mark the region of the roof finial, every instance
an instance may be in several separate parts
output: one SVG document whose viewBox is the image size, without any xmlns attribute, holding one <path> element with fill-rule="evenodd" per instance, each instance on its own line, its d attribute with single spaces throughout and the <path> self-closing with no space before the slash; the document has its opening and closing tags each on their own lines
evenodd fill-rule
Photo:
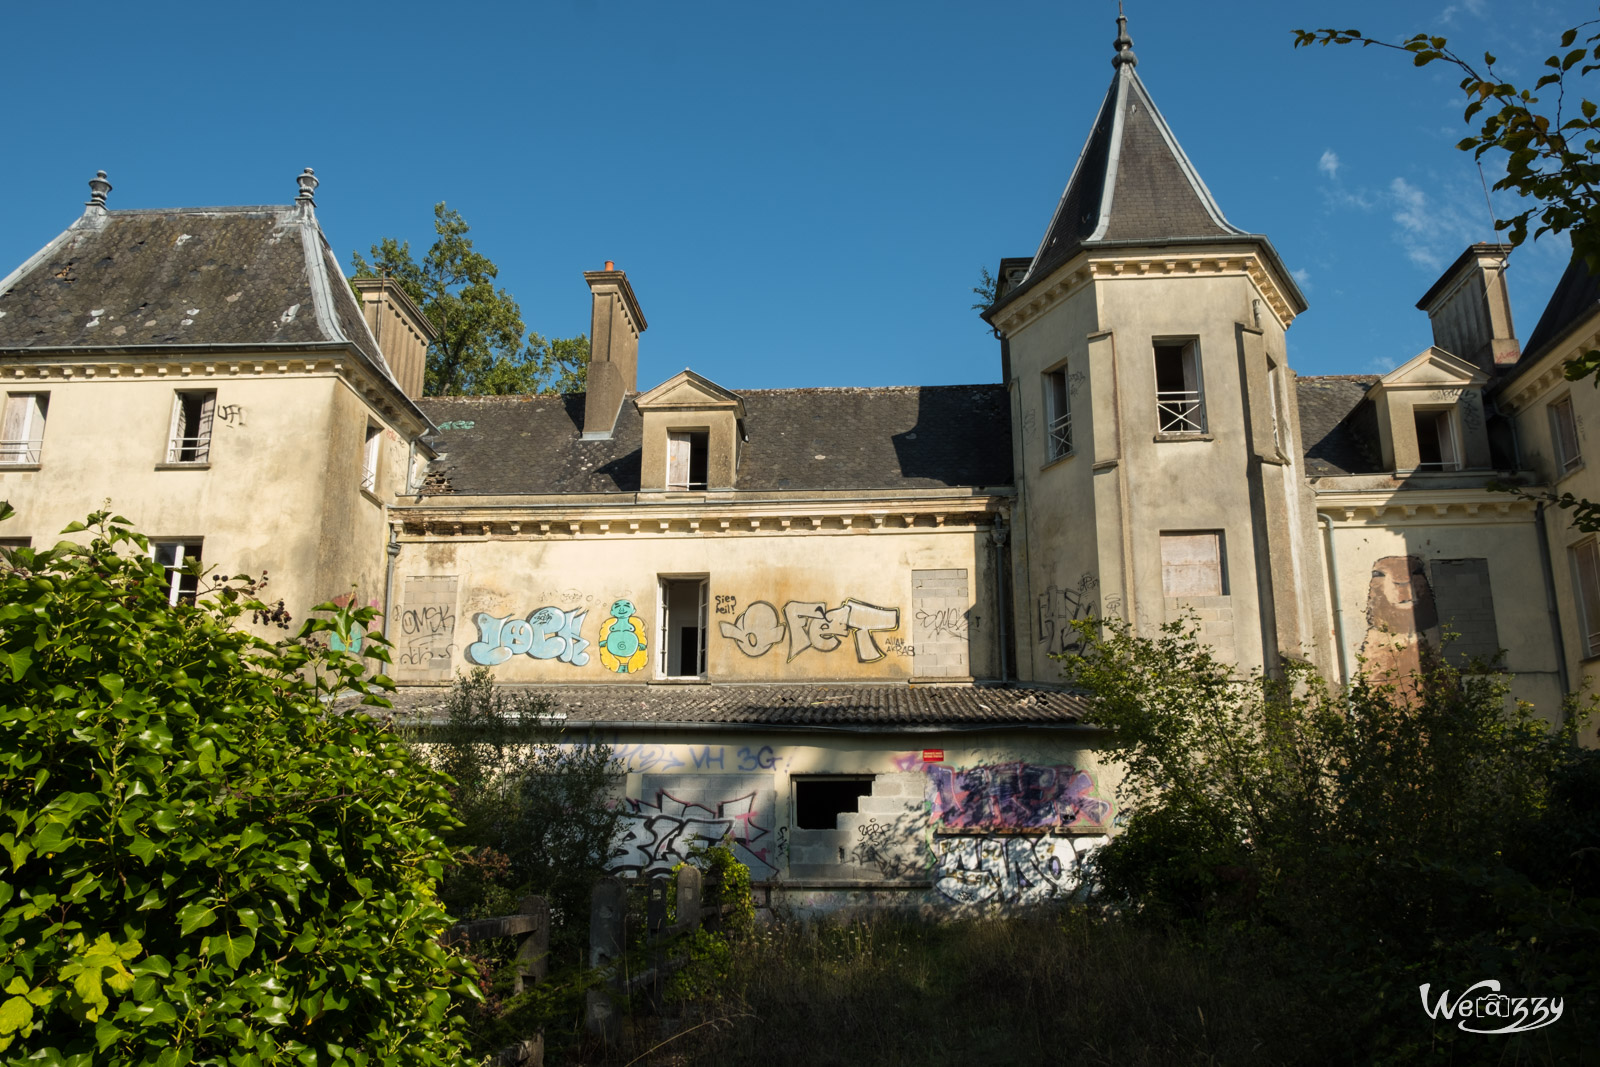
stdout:
<svg viewBox="0 0 1600 1067">
<path fill-rule="evenodd" d="M 1123 65 L 1137 66 L 1137 58 L 1132 49 L 1133 42 L 1126 29 L 1127 20 L 1123 10 L 1121 0 L 1118 1 L 1119 13 L 1117 19 L 1118 35 L 1114 42 L 1115 54 L 1112 61 L 1114 68 L 1119 68 Z"/>
<path fill-rule="evenodd" d="M 296 198 L 296 202 L 314 205 L 314 190 L 320 184 L 311 167 L 306 167 L 296 179 L 299 187 L 299 192 Z"/>
<path fill-rule="evenodd" d="M 86 202 L 86 206 L 98 208 L 105 211 L 107 195 L 112 189 L 111 183 L 106 180 L 106 172 L 101 170 L 96 172 L 96 177 L 90 180 L 88 184 L 91 190 L 91 199 Z"/>
</svg>

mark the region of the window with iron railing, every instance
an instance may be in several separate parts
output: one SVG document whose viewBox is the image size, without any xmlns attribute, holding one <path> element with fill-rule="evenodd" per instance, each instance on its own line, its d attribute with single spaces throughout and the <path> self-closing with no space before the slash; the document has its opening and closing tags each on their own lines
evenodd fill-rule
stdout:
<svg viewBox="0 0 1600 1067">
<path fill-rule="evenodd" d="M 209 462 L 216 397 L 216 390 L 180 390 L 175 395 L 165 462 L 175 464 L 203 464 Z"/>
<path fill-rule="evenodd" d="M 48 393 L 13 393 L 6 396 L 3 421 L 0 425 L 0 465 L 35 465 L 41 463 L 45 417 L 48 405 Z"/>
<path fill-rule="evenodd" d="M 1417 470 L 1439 472 L 1461 470 L 1460 456 L 1453 409 L 1421 409 L 1414 411 L 1414 422 L 1417 439 Z"/>
<path fill-rule="evenodd" d="M 1197 342 L 1193 340 L 1167 342 L 1156 342 L 1154 346 L 1156 381 L 1157 426 L 1160 432 L 1166 434 L 1202 434 L 1206 432 L 1206 421 Z"/>
<path fill-rule="evenodd" d="M 1548 408 L 1557 469 L 1557 477 L 1564 476 L 1583 464 L 1577 427 L 1570 394 L 1550 404 Z"/>
<path fill-rule="evenodd" d="M 1070 455 L 1073 449 L 1071 428 L 1070 391 L 1065 367 L 1045 373 L 1044 380 L 1046 423 L 1046 449 L 1047 461 L 1052 461 Z"/>
</svg>

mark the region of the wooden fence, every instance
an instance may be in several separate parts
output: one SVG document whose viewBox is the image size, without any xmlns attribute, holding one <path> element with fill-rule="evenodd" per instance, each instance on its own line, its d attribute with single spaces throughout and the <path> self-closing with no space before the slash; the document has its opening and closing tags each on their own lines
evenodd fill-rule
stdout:
<svg viewBox="0 0 1600 1067">
<path fill-rule="evenodd" d="M 716 886 L 716 880 L 705 881 L 700 870 L 687 866 L 678 872 L 674 923 L 667 924 L 669 879 L 658 875 L 647 883 L 645 970 L 631 971 L 628 949 L 631 939 L 627 896 L 630 884 L 614 877 L 601 880 L 592 890 L 588 965 L 599 982 L 586 992 L 585 1023 L 588 1032 L 610 1043 L 619 1040 L 622 1020 L 616 1001 L 644 990 L 652 1013 L 661 1011 L 664 981 L 691 960 L 687 949 L 668 958 L 672 940 L 702 927 L 713 931 L 736 905 L 704 906 L 704 889 Z M 542 897 L 527 897 L 519 901 L 517 914 L 457 924 L 442 939 L 446 945 L 509 937 L 517 940 L 514 992 L 523 992 L 526 983 L 544 982 L 548 974 L 550 925 L 549 906 Z M 544 1037 L 539 1033 L 500 1051 L 491 1062 L 496 1067 L 543 1067 Z"/>
</svg>

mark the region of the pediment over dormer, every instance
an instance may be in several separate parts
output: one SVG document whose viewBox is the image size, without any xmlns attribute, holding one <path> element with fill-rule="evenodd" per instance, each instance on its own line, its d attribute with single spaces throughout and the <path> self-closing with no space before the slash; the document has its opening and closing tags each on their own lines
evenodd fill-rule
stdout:
<svg viewBox="0 0 1600 1067">
<path fill-rule="evenodd" d="M 707 410 L 732 409 L 740 419 L 745 415 L 743 401 L 737 394 L 686 368 L 677 374 L 637 397 L 635 403 L 640 411 L 682 409 Z"/>
<path fill-rule="evenodd" d="M 1395 389 L 1470 388 L 1482 388 L 1489 379 L 1479 367 L 1436 346 L 1431 346 L 1382 377 L 1372 387 L 1372 395 Z"/>
</svg>

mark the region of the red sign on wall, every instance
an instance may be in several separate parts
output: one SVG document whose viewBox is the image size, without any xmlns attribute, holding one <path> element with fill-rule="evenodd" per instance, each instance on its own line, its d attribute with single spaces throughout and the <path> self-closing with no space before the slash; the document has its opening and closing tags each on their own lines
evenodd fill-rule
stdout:
<svg viewBox="0 0 1600 1067">
<path fill-rule="evenodd" d="M 943 762 L 945 758 L 945 754 L 943 749 L 924 749 L 922 753 L 922 761 L 925 763 L 936 763 Z"/>
</svg>

